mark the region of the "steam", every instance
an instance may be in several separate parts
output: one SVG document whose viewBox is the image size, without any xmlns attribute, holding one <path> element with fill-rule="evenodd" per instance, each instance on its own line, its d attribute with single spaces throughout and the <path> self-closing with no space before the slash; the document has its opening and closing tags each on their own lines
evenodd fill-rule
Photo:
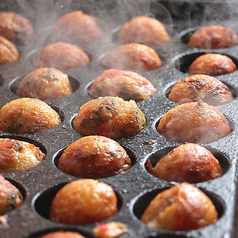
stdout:
<svg viewBox="0 0 238 238">
<path fill-rule="evenodd" d="M 173 37 L 173 24 L 171 14 L 176 20 L 181 21 L 181 30 L 191 27 L 202 25 L 219 23 L 224 24 L 225 19 L 228 25 L 237 32 L 237 24 L 233 20 L 238 14 L 238 5 L 235 1 L 227 0 L 217 1 L 211 4 L 207 3 L 202 4 L 197 2 L 169 1 L 160 3 L 155 0 L 122 0 L 118 1 L 114 0 L 80 0 L 80 1 L 66 0 L 14 0 L 10 1 L 4 0 L 0 2 L 0 7 L 2 11 L 13 11 L 22 15 L 29 19 L 33 25 L 35 30 L 34 36 L 23 47 L 21 57 L 28 59 L 32 61 L 31 57 L 35 57 L 35 53 L 51 42 L 50 35 L 57 19 L 61 16 L 65 14 L 76 10 L 80 10 L 89 15 L 99 17 L 103 31 L 103 36 L 100 42 L 91 49 L 87 47 L 87 51 L 92 52 L 95 59 L 119 44 L 116 35 L 123 25 L 132 18 L 141 15 L 152 17 L 157 19 L 163 23 L 171 38 Z M 179 51 L 175 44 L 171 43 L 168 48 L 166 45 L 159 47 L 159 56 L 165 59 L 174 57 Z"/>
<path fill-rule="evenodd" d="M 115 36 L 115 32 L 121 28 L 127 21 L 134 17 L 143 15 L 158 19 L 160 21 L 164 24 L 170 34 L 172 31 L 172 21 L 169 12 L 160 4 L 153 0 L 124 0 L 120 1 L 110 0 L 80 0 L 82 1 L 64 0 L 16 0 L 10 1 L 4 0 L 6 1 L 1 1 L 0 6 L 3 11 L 13 11 L 29 19 L 35 30 L 34 36 L 33 36 L 22 46 L 21 54 L 21 58 L 27 60 L 31 63 L 33 62 L 37 52 L 47 45 L 52 43 L 51 36 L 52 31 L 56 22 L 59 17 L 65 14 L 76 10 L 80 10 L 84 13 L 99 18 L 100 20 L 103 33 L 102 39 L 95 45 L 92 44 L 92 48 L 79 45 L 78 46 L 90 53 L 94 58 L 98 58 L 101 55 L 119 44 Z M 161 48 L 161 54 L 167 52 L 166 48 Z"/>
</svg>

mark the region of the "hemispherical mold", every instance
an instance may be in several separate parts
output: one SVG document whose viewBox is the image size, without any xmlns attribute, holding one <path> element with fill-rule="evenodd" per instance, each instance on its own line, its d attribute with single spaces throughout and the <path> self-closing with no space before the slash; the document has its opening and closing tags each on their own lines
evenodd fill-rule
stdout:
<svg viewBox="0 0 238 238">
<path fill-rule="evenodd" d="M 206 54 L 206 52 L 202 51 L 203 52 L 199 52 L 187 54 L 181 54 L 174 58 L 173 61 L 175 68 L 183 73 L 187 73 L 189 67 L 193 62 L 197 58 L 202 55 Z M 230 55 L 226 54 L 221 54 L 228 57 L 233 61 L 237 68 L 238 68 L 238 60 L 234 57 Z"/>
<path fill-rule="evenodd" d="M 51 106 L 59 115 L 61 119 L 61 123 L 64 121 L 65 117 L 64 112 L 59 108 L 53 105 L 48 104 L 50 105 L 48 106 Z"/>
<path fill-rule="evenodd" d="M 167 147 L 167 148 L 160 150 L 150 155 L 145 162 L 144 165 L 145 168 L 148 173 L 152 173 L 152 171 L 156 164 L 166 155 L 176 147 Z M 230 163 L 227 157 L 223 154 L 212 148 L 208 147 L 206 149 L 210 151 L 219 162 L 220 165 L 222 170 L 222 176 L 228 171 L 230 167 Z"/>
<path fill-rule="evenodd" d="M 35 211 L 36 212 L 41 216 L 46 219 L 50 219 L 49 218 L 50 207 L 53 199 L 58 191 L 66 185 L 68 183 L 63 183 L 56 185 L 47 189 L 46 189 L 39 193 L 33 198 L 32 205 Z M 117 213 L 120 210 L 123 204 L 123 200 L 121 195 L 116 191 L 114 190 L 115 193 L 117 198 Z"/>
<path fill-rule="evenodd" d="M 201 27 L 191 27 L 193 28 L 189 28 L 185 30 L 184 30 L 181 32 L 180 33 L 178 36 L 182 43 L 186 44 L 186 46 L 188 42 L 193 33 Z"/>
</svg>

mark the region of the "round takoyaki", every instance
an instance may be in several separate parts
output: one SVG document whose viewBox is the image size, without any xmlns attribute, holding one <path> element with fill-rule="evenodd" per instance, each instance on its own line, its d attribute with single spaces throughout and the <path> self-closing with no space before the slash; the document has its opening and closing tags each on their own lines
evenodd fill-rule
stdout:
<svg viewBox="0 0 238 238">
<path fill-rule="evenodd" d="M 159 21 L 153 18 L 145 16 L 139 16 L 132 19 L 124 25 L 120 32 L 119 37 L 119 41 L 124 44 L 129 43 L 137 43 L 146 45 L 151 46 L 153 46 L 169 42 L 170 40 L 169 36 L 163 24 Z"/>
<path fill-rule="evenodd" d="M 123 70 L 129 70 L 137 72 L 142 72 L 151 71 L 159 68 L 163 65 L 162 64 L 161 60 L 156 52 L 151 48 L 145 45 L 135 43 L 131 43 L 129 44 L 121 45 L 109 51 L 102 61 L 102 65 L 108 68 L 113 68 Z"/>
<path fill-rule="evenodd" d="M 172 140 L 185 142 L 196 143 L 209 143 L 215 141 L 224 137 L 230 134 L 231 130 L 229 124 L 227 120 L 224 116 L 218 109 L 213 106 L 211 106 L 201 101 L 196 102 L 183 104 L 176 107 L 170 110 L 161 118 L 157 127 L 157 131 L 161 134 L 167 138 Z"/>
<path fill-rule="evenodd" d="M 224 55 L 218 54 L 214 54 L 210 53 L 212 54 L 206 54 L 199 56 L 196 60 L 192 62 L 188 69 L 188 74 L 192 75 L 197 74 L 203 74 L 213 76 L 217 76 L 222 75 L 229 74 L 237 70 L 237 68 L 234 62 L 228 57 Z"/>
<path fill-rule="evenodd" d="M 91 179 L 83 179 L 71 182 L 67 184 L 57 192 L 51 204 L 49 218 L 53 221 L 65 224 L 76 225 L 83 225 L 90 224 L 95 222 L 99 222 L 113 216 L 117 213 L 117 198 L 115 193 L 111 186 L 103 182 Z"/>
<path fill-rule="evenodd" d="M 92 98 L 96 98 L 106 96 L 116 96 L 124 99 L 125 100 L 130 100 L 141 101 L 149 98 L 155 94 L 156 90 L 154 86 L 150 81 L 138 74 L 134 72 L 130 71 L 126 71 L 113 69 L 110 69 L 103 72 L 92 84 L 89 93 Z"/>
<path fill-rule="evenodd" d="M 80 109 L 76 117 L 73 121 L 73 128 L 78 132 L 84 135 L 98 135 L 105 136 L 111 138 L 116 138 L 125 137 L 137 133 L 143 129 L 146 124 L 146 120 L 144 115 L 142 111 L 138 108 L 134 100 L 129 101 L 125 101 L 118 97 L 100 97 L 100 98 L 92 100 L 84 104 Z"/>
</svg>

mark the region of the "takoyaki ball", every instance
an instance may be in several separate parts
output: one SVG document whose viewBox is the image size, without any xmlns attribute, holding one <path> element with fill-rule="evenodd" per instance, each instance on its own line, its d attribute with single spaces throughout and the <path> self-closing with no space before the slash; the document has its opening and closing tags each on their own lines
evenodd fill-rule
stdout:
<svg viewBox="0 0 238 238">
<path fill-rule="evenodd" d="M 170 40 L 169 36 L 163 24 L 157 20 L 149 17 L 143 16 L 139 16 L 132 19 L 124 25 L 120 32 L 119 37 L 119 41 L 124 44 L 129 43 L 137 43 L 146 45 L 151 46 L 153 46 L 169 42 Z"/>
<path fill-rule="evenodd" d="M 213 106 L 211 106 L 201 101 L 196 102 L 183 104 L 176 107 L 170 110 L 161 118 L 157 128 L 158 132 L 167 138 L 177 141 L 195 143 L 209 143 L 215 141 L 224 137 L 230 134 L 231 130 L 229 124 L 227 120 L 224 116 L 218 109 Z"/>
<path fill-rule="evenodd" d="M 115 48 L 108 52 L 108 54 L 104 57 L 102 61 L 102 65 L 108 68 L 114 68 L 122 70 L 131 70 L 137 72 L 142 72 L 151 71 L 161 67 L 162 63 L 159 57 L 155 51 L 151 48 L 145 45 L 135 43 L 131 43 L 129 44 L 121 45 Z"/>
<path fill-rule="evenodd" d="M 65 224 L 76 225 L 85 225 L 104 220 L 109 218 L 113 216 L 117 213 L 117 198 L 115 193 L 111 186 L 103 182 L 91 179 L 84 179 L 80 180 L 77 180 L 69 183 L 59 190 L 53 199 L 50 208 L 50 212 L 49 216 L 50 220 L 61 223 Z"/>
<path fill-rule="evenodd" d="M 201 228 L 209 225 L 215 223 L 218 219 L 218 215 L 215 207 L 209 197 L 200 190 L 194 186 L 188 183 L 182 183 L 164 191 L 158 194 L 151 202 L 145 211 L 141 218 L 142 222 L 153 228 L 169 230 L 176 231 L 182 231 L 193 230 Z"/>
<path fill-rule="evenodd" d="M 156 90 L 154 86 L 150 81 L 138 74 L 134 72 L 130 71 L 125 71 L 114 69 L 110 69 L 103 72 L 93 83 L 90 89 L 90 93 L 89 93 L 92 98 L 96 98 L 106 96 L 117 96 L 122 98 L 125 100 L 130 100 L 141 101 L 149 98 L 155 94 Z"/>
<path fill-rule="evenodd" d="M 57 112 L 44 102 L 38 99 L 26 98 L 22 98 L 20 99 L 16 99 L 11 101 L 5 105 L 0 109 L 0 130 L 13 133 L 30 134 L 47 130 L 53 128 L 61 123 L 61 119 Z"/>
<path fill-rule="evenodd" d="M 59 70 L 67 70 L 73 68 L 81 67 L 88 64 L 89 62 L 89 58 L 87 54 L 79 47 L 75 45 L 65 42 L 56 42 L 45 47 L 38 53 L 34 62 L 34 65 L 39 68 L 44 67 L 51 67 L 55 68 Z"/>
<path fill-rule="evenodd" d="M 92 178 L 100 178 L 115 175 L 127 170 L 131 167 L 131 162 L 129 157 L 125 150 L 115 141 L 106 137 L 102 136 L 86 136 L 74 142 L 65 149 L 58 162 L 58 168 L 62 171 L 66 173 L 77 177 Z"/>
<path fill-rule="evenodd" d="M 201 49 L 212 49 L 229 48 L 237 45 L 238 43 L 238 34 L 229 28 L 223 26 L 215 25 L 209 25 L 211 26 L 206 26 L 202 27 L 193 33 L 188 42 L 188 46 Z"/>
<path fill-rule="evenodd" d="M 236 66 L 232 60 L 228 57 L 224 55 L 218 54 L 204 54 L 197 58 L 196 59 L 196 60 L 192 62 L 188 69 L 188 74 L 192 75 L 197 74 L 203 74 L 213 76 L 217 76 L 222 75 L 229 74 L 237 70 Z"/>
<path fill-rule="evenodd" d="M 122 237 L 124 233 L 130 233 L 130 231 L 124 223 L 120 222 L 111 222 L 107 223 L 101 223 L 94 227 L 92 231 L 93 231 L 94 235 L 98 238 L 118 238 Z"/>
<path fill-rule="evenodd" d="M 17 89 L 17 93 L 20 97 L 24 97 L 37 98 L 43 100 L 59 98 L 69 95 L 73 92 L 72 89 L 71 85 L 68 79 L 68 75 L 67 75 L 60 71 L 56 69 L 52 68 L 39 68 L 29 74 L 23 78 Z"/>
<path fill-rule="evenodd" d="M 214 156 L 212 153 L 205 148 L 199 145 L 195 144 L 187 143 L 175 148 L 162 158 L 156 165 L 153 170 L 153 175 L 161 179 L 168 181 L 196 183 L 202 182 L 217 178 L 222 175 L 222 170 L 218 160 Z"/>
<path fill-rule="evenodd" d="M 58 231 L 54 232 L 44 235 L 38 238 L 85 238 L 85 237 L 79 234 L 79 233 L 67 231 Z"/>
<path fill-rule="evenodd" d="M 13 184 L 7 180 L 1 175 L 0 176 L 0 216 L 4 215 L 8 212 L 20 206 L 23 202 L 23 196 L 19 190 Z"/>
<path fill-rule="evenodd" d="M 20 55 L 15 45 L 5 38 L 1 36 L 0 37 L 0 65 L 2 65 L 13 62 L 18 60 Z"/>
<path fill-rule="evenodd" d="M 180 104 L 191 102 L 195 102 L 201 100 L 207 104 L 215 106 L 225 104 L 234 100 L 233 96 L 228 87 L 219 80 L 211 76 L 200 74 L 202 75 L 193 75 L 189 77 L 182 80 L 175 84 L 170 93 L 168 99 L 177 103 Z"/>
<path fill-rule="evenodd" d="M 85 14 L 81 11 L 74 11 L 64 15 L 59 18 L 58 19 L 54 27 L 52 37 L 54 39 L 56 39 L 70 42 L 77 45 L 82 45 L 86 44 L 91 43 L 96 40 L 101 38 L 102 34 L 100 23 L 100 21 L 98 18 Z"/>
<path fill-rule="evenodd" d="M 0 13 L 0 35 L 6 38 L 11 41 L 18 40 L 24 40 L 28 37 L 33 34 L 34 30 L 32 25 L 28 19 L 16 13 L 12 12 L 4 12 Z"/>
<path fill-rule="evenodd" d="M 45 157 L 45 155 L 39 148 L 32 144 L 27 142 L 14 139 L 4 138 L 6 139 L 0 138 L 0 171 L 1 173 L 8 172 L 12 172 L 24 170 L 33 167 L 37 165 L 43 161 Z"/>
<path fill-rule="evenodd" d="M 145 127 L 146 121 L 145 117 L 142 111 L 138 108 L 134 100 L 129 101 L 125 101 L 118 97 L 100 97 L 100 98 L 92 100 L 84 104 L 80 109 L 76 117 L 73 121 L 73 128 L 78 132 L 84 135 L 98 135 L 105 136 L 111 138 L 119 138 L 124 137 L 135 134 L 140 131 Z"/>
</svg>

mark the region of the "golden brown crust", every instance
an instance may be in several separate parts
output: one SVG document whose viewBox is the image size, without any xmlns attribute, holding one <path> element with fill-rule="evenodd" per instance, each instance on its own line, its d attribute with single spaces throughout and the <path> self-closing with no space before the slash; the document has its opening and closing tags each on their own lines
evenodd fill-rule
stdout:
<svg viewBox="0 0 238 238">
<path fill-rule="evenodd" d="M 0 35 L 6 38 L 11 41 L 18 39 L 23 40 L 33 34 L 34 30 L 29 20 L 22 16 L 16 13 L 12 12 L 3 12 L 1 13 L 0 14 Z"/>
<path fill-rule="evenodd" d="M 125 71 L 114 69 L 110 69 L 103 72 L 93 83 L 90 89 L 90 93 L 89 93 L 92 98 L 96 98 L 106 96 L 115 96 L 123 98 L 125 100 L 130 100 L 141 101 L 147 99 L 155 94 L 156 90 L 153 84 L 145 78 L 138 74 L 134 72 L 130 71 Z"/>
<path fill-rule="evenodd" d="M 91 179 L 83 179 L 71 182 L 59 190 L 55 196 L 51 204 L 49 216 L 51 220 L 61 223 L 75 225 L 83 225 L 90 224 L 95 222 L 99 222 L 113 216 L 117 213 L 117 199 L 116 195 L 111 186 L 99 181 Z"/>
<path fill-rule="evenodd" d="M 73 122 L 73 128 L 78 132 L 84 135 L 100 135 L 105 136 L 111 138 L 118 138 L 127 136 L 132 135 L 140 131 L 145 127 L 146 121 L 145 117 L 141 110 L 136 105 L 135 101 L 124 101 L 123 99 L 116 97 L 100 97 L 100 98 L 92 100 L 84 104 L 81 108 Z"/>
<path fill-rule="evenodd" d="M 191 47 L 203 49 L 212 49 L 229 48 L 237 45 L 238 43 L 238 34 L 229 28 L 223 26 L 215 25 L 209 25 L 211 26 L 206 26 L 202 27 L 193 33 L 188 42 L 188 45 Z"/>
<path fill-rule="evenodd" d="M 1 216 L 5 214 L 15 208 L 20 206 L 23 202 L 23 196 L 19 190 L 11 183 L 7 180 L 1 175 L 0 176 L 0 214 Z"/>
<path fill-rule="evenodd" d="M 159 229 L 163 229 L 175 231 L 184 231 L 196 229 L 207 226 L 214 223 L 218 220 L 218 215 L 215 207 L 210 199 L 200 190 L 194 186 L 187 183 L 182 183 L 181 185 L 177 185 L 158 194 L 151 202 L 145 211 L 140 220 L 151 227 Z"/>
<path fill-rule="evenodd" d="M 177 103 L 180 104 L 191 102 L 195 102 L 201 100 L 207 104 L 215 106 L 225 104 L 234 100 L 233 96 L 228 87 L 216 78 L 206 75 L 192 75 L 192 76 L 184 79 L 175 84 L 170 93 L 168 99 Z"/>
<path fill-rule="evenodd" d="M 112 49 L 104 58 L 102 61 L 102 65 L 108 68 L 114 68 L 122 70 L 129 70 L 137 72 L 144 72 L 154 70 L 161 67 L 162 63 L 159 57 L 155 51 L 151 48 L 145 45 L 135 43 L 131 43 L 129 44 L 121 45 L 117 47 Z"/>
<path fill-rule="evenodd" d="M 172 109 L 165 114 L 161 119 L 157 128 L 157 131 L 164 136 L 169 139 L 186 142 L 195 143 L 209 143 L 215 141 L 224 137 L 231 133 L 231 129 L 230 128 L 227 120 L 219 110 L 214 107 L 207 104 L 201 101 L 193 103 L 186 103 L 178 106 Z"/>
<path fill-rule="evenodd" d="M 119 37 L 119 41 L 124 44 L 133 42 L 150 46 L 153 46 L 169 42 L 171 40 L 170 39 L 166 30 L 162 23 L 155 19 L 149 17 L 143 16 L 139 16 L 132 19 L 124 25 L 120 32 Z"/>
<path fill-rule="evenodd" d="M 59 70 L 67 70 L 73 68 L 81 67 L 88 64 L 89 62 L 89 58 L 85 52 L 79 47 L 75 45 L 69 43 L 63 42 L 57 42 L 44 47 L 38 54 L 34 62 L 34 65 L 39 68 L 44 67 L 51 67 L 55 68 Z"/>
<path fill-rule="evenodd" d="M 101 27 L 100 26 L 100 22 L 98 18 L 85 14 L 81 11 L 74 11 L 64 15 L 59 18 L 58 19 L 54 27 L 52 36 L 54 40 L 55 39 L 66 41 L 70 42 L 77 45 L 82 45 L 90 43 L 95 40 L 100 39 L 102 35 Z"/>
<path fill-rule="evenodd" d="M 1 65 L 13 62 L 18 60 L 19 58 L 19 53 L 16 47 L 10 41 L 5 38 L 1 36 L 0 37 L 0 65 Z"/>
<path fill-rule="evenodd" d="M 131 167 L 131 162 L 129 157 L 124 149 L 115 141 L 106 137 L 100 136 L 86 136 L 74 142 L 65 149 L 59 160 L 58 164 L 58 168 L 64 172 L 71 175 L 78 177 L 89 178 L 100 178 L 115 175 L 127 170 Z"/>
<path fill-rule="evenodd" d="M 62 97 L 69 95 L 72 93 L 72 88 L 68 79 L 68 75 L 67 75 L 60 71 L 56 69 L 52 68 L 39 68 L 29 74 L 23 78 L 17 89 L 17 94 L 21 97 L 25 97 L 38 98 L 42 100 L 59 98 Z"/>
<path fill-rule="evenodd" d="M 5 139 L 0 138 L 0 171 L 1 173 L 6 172 L 12 172 L 24 170 L 35 166 L 41 162 L 42 162 L 45 157 L 45 154 L 37 147 L 30 143 L 23 141 L 12 139 L 5 138 Z"/>
<path fill-rule="evenodd" d="M 3 106 L 0 110 L 0 130 L 13 133 L 19 133 L 23 134 L 27 133 L 29 134 L 47 130 L 53 128 L 61 123 L 61 119 L 57 112 L 44 102 L 38 99 L 26 98 L 20 98 L 22 99 L 17 99 L 10 102 Z"/>
<path fill-rule="evenodd" d="M 228 57 L 224 55 L 218 54 L 204 54 L 199 57 L 194 61 L 192 63 L 189 67 L 188 70 L 188 74 L 192 75 L 197 74 L 203 74 L 207 75 L 214 76 L 229 74 L 237 70 L 236 66 L 232 60 Z"/>
<path fill-rule="evenodd" d="M 54 232 L 44 235 L 38 238 L 85 238 L 85 237 L 79 234 L 79 233 L 67 231 L 58 231 Z"/>
<path fill-rule="evenodd" d="M 156 165 L 153 170 L 153 175 L 161 179 L 168 181 L 183 182 L 196 183 L 206 181 L 220 177 L 222 174 L 222 170 L 218 160 L 214 157 L 212 153 L 205 148 L 199 145 L 195 144 L 188 143 L 175 148 L 162 158 Z"/>
</svg>

